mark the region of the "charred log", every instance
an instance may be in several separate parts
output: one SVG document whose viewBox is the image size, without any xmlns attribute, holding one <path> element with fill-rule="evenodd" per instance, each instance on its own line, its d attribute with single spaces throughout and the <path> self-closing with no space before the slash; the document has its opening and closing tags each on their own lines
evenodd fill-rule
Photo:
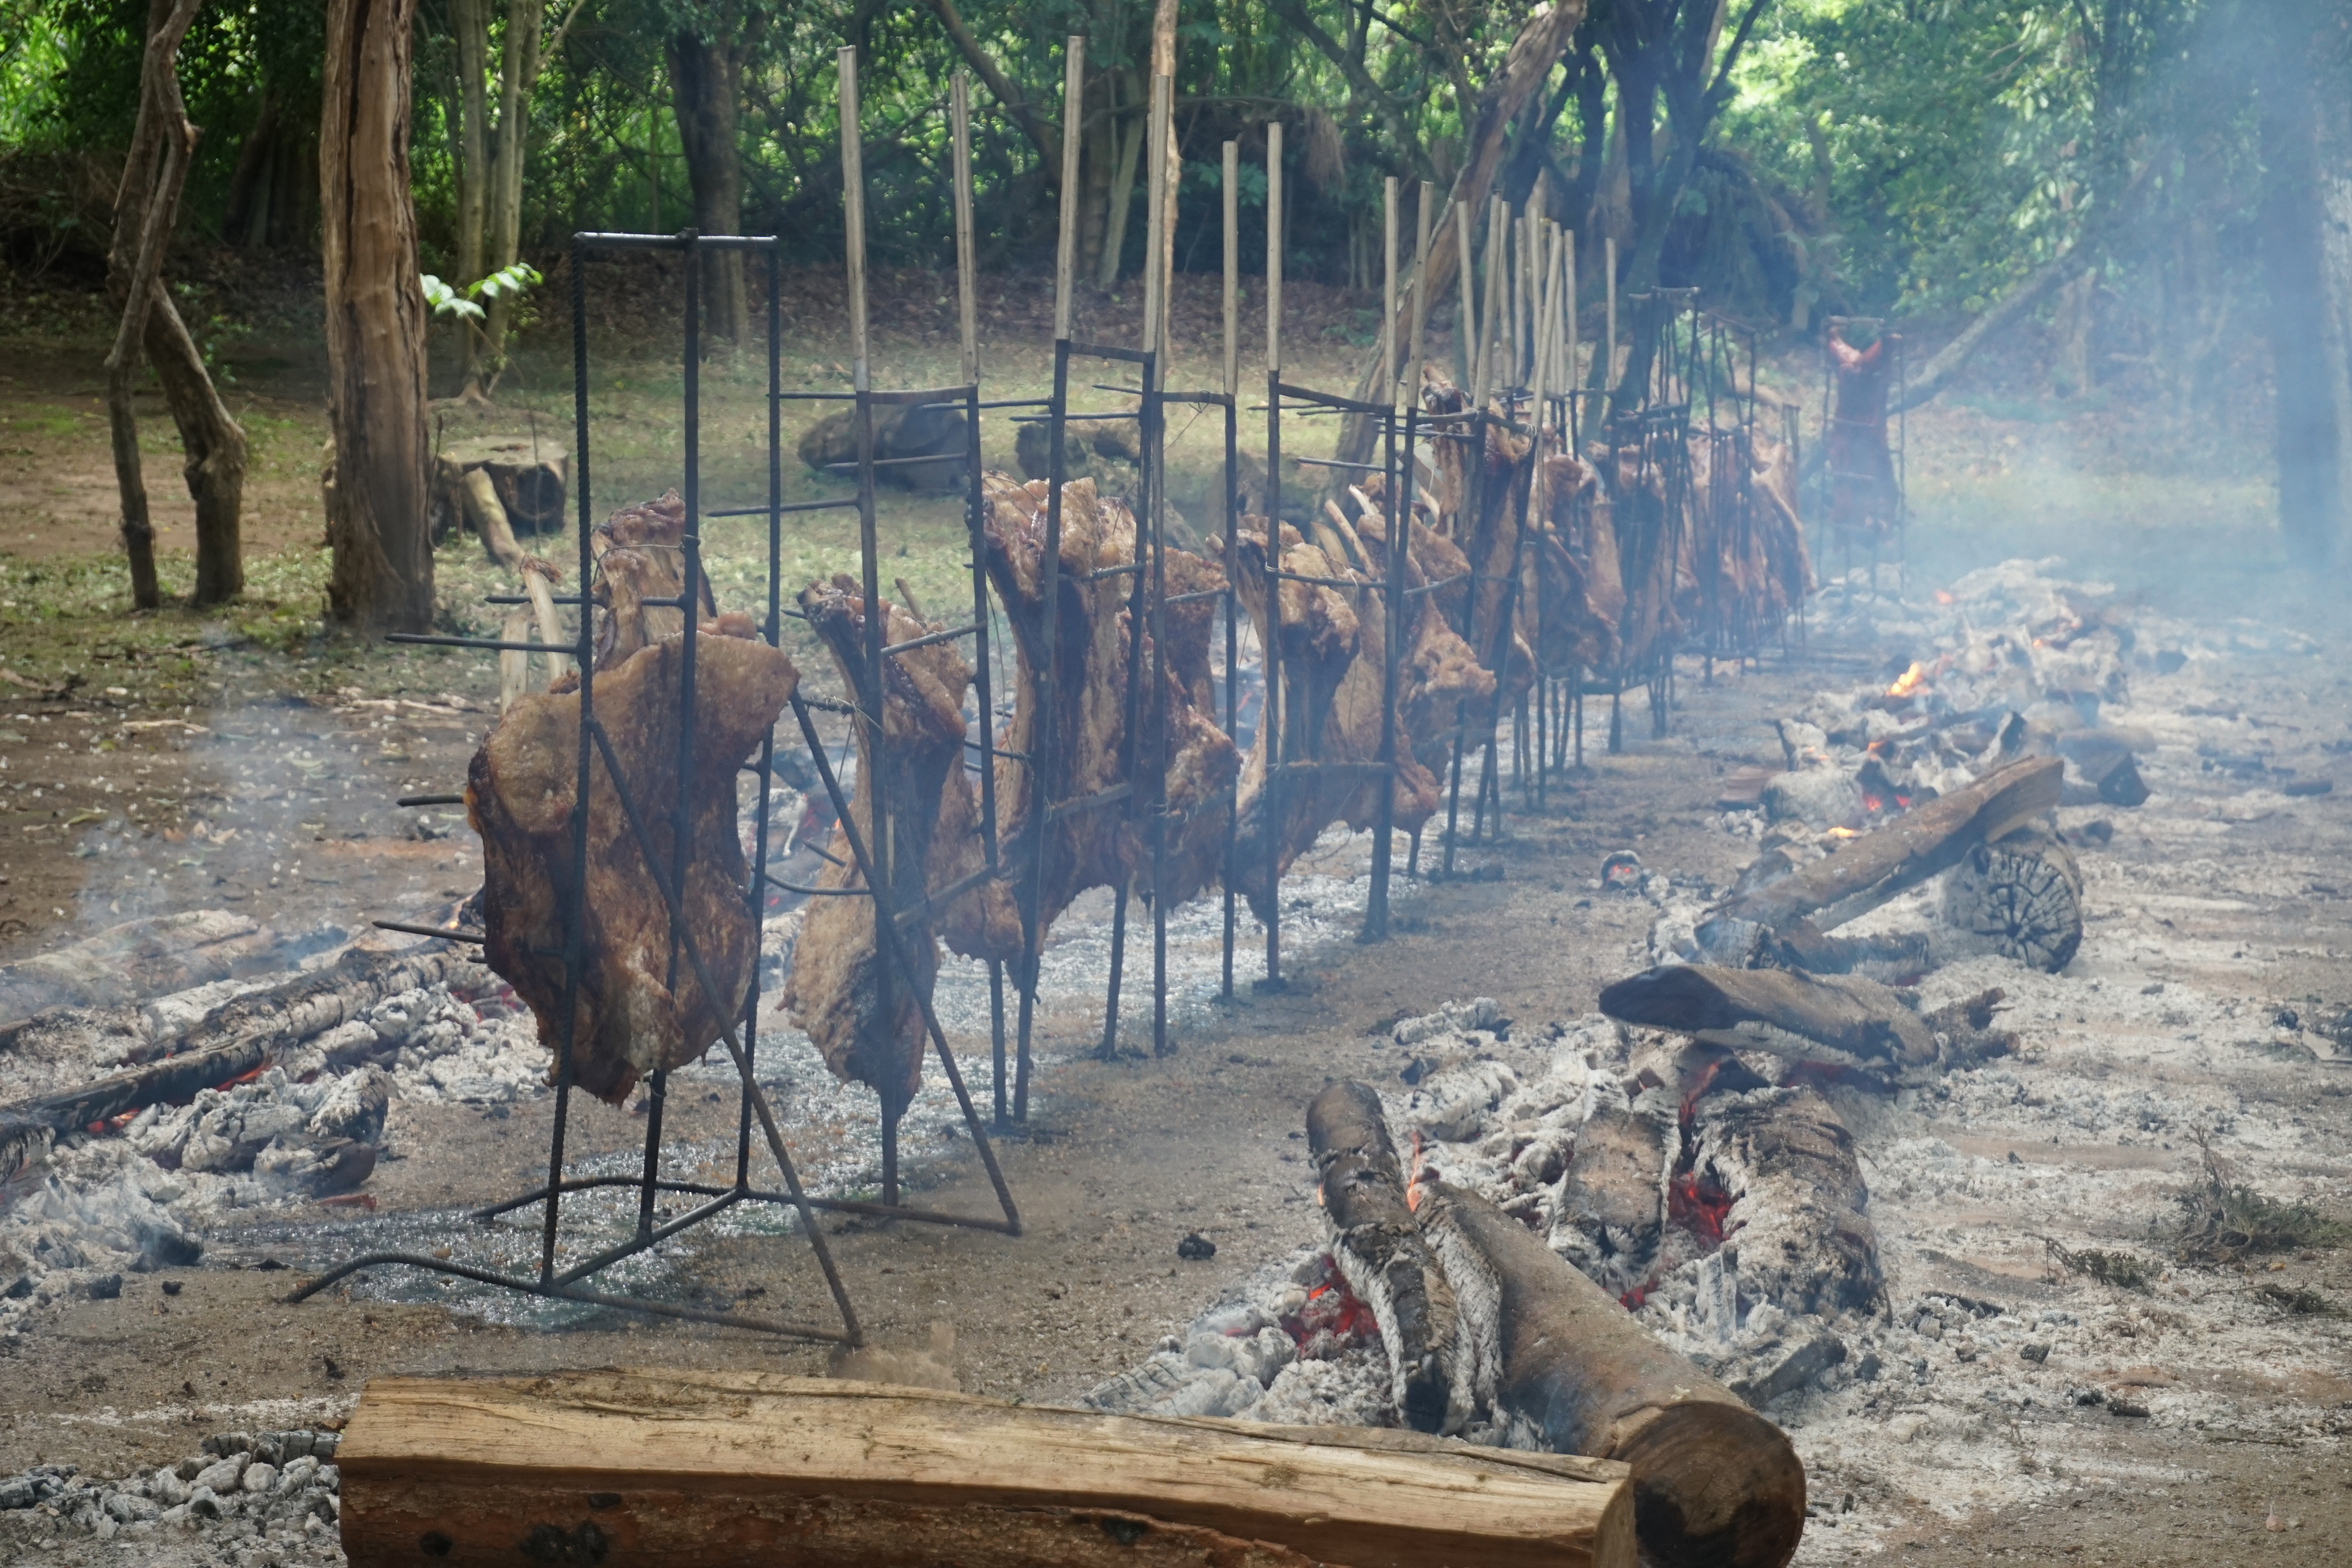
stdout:
<svg viewBox="0 0 2352 1568">
<path fill-rule="evenodd" d="M 2057 758 L 2032 758 L 2000 766 L 1966 788 L 1941 796 L 1847 844 L 1837 853 L 1723 902 L 1696 928 L 1697 943 L 1717 963 L 1754 963 L 1766 942 L 1805 920 L 1825 932 L 1958 864 L 1974 845 L 1999 839 L 2057 805 L 2063 763 Z"/>
<path fill-rule="evenodd" d="M 2082 874 L 2071 850 L 2052 833 L 2032 828 L 1972 847 L 1946 879 L 1940 911 L 1946 922 L 2013 960 L 2053 973 L 2063 970 L 2078 951 L 2084 935 Z"/>
<path fill-rule="evenodd" d="M 1843 1310 L 1877 1308 L 1884 1291 L 1873 1226 L 1866 1214 L 1867 1189 L 1857 1163 L 1852 1134 L 1826 1100 L 1811 1087 L 1781 1087 L 1712 1095 L 1693 1126 L 1692 1179 L 1734 1197 L 1726 1247 L 1736 1252 L 1740 1287 L 1787 1310 L 1834 1317 Z"/>
<path fill-rule="evenodd" d="M 195 910 L 128 921 L 54 951 L 0 966 L 0 1044 L 11 1039 L 42 1012 L 60 1006 L 100 1006 L 134 1002 L 222 980 L 268 973 L 299 955 L 301 948 L 245 917 L 223 910 Z"/>
<path fill-rule="evenodd" d="M 1792 1556 L 1804 1525 L 1805 1472 L 1785 1435 L 1723 1386 L 1642 1330 L 1618 1302 L 1489 1202 L 1447 1184 L 1433 1184 L 1416 1214 L 1460 1297 L 1463 1318 L 1475 1348 L 1479 1394 L 1509 1446 L 1617 1459 L 1632 1466 L 1636 1535 L 1644 1562 L 1678 1568 L 1728 1564 L 1740 1568 L 1778 1568 Z"/>
<path fill-rule="evenodd" d="M 1453 1287 L 1414 1220 L 1402 1168 L 1376 1093 L 1360 1082 L 1343 1081 L 1327 1088 L 1307 1107 L 1307 1126 L 1332 1255 L 1355 1294 L 1372 1308 L 1391 1364 L 1395 1402 L 1410 1426 L 1423 1432 L 1457 1432 L 1471 1415 L 1472 1384 Z"/>
<path fill-rule="evenodd" d="M 1828 1061 L 1887 1073 L 1930 1066 L 1938 1058 L 1935 1037 L 1926 1023 L 1890 989 L 1859 976 L 1820 976 L 1786 971 L 1727 969 L 1707 965 L 1671 965 L 1622 980 L 1603 989 L 1598 1001 L 1602 1013 L 1624 1022 L 1677 1032 L 1735 1049 L 1760 1049 L 1797 1059 Z"/>
</svg>

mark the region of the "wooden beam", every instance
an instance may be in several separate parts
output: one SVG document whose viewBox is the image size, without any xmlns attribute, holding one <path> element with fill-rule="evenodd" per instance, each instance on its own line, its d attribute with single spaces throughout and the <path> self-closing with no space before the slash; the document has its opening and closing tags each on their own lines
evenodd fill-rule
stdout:
<svg viewBox="0 0 2352 1568">
<path fill-rule="evenodd" d="M 1816 975 L 1790 971 L 1735 969 L 1706 965 L 1669 965 L 1630 977 L 1604 988 L 1597 1000 L 1603 1014 L 1637 1026 L 1672 1030 L 1734 1049 L 1761 1049 L 1802 1059 L 1832 1061 L 1891 1072 L 1932 1065 L 1937 1058 L 1930 1026 L 1889 988 L 1856 975 Z"/>
<path fill-rule="evenodd" d="M 370 1383 L 341 1444 L 343 1547 L 353 1568 L 420 1563 L 667 1564 L 701 1568 L 881 1568 L 953 1562 L 966 1568 L 1431 1568 L 1473 1562 L 1490 1568 L 1633 1568 L 1633 1519 L 1625 1466 L 1558 1456 L 1507 1453 L 1391 1433 L 1276 1429 L 1233 1422 L 1160 1420 L 1011 1405 L 940 1392 L 745 1372 L 607 1371 L 463 1379 L 378 1378 Z"/>
</svg>

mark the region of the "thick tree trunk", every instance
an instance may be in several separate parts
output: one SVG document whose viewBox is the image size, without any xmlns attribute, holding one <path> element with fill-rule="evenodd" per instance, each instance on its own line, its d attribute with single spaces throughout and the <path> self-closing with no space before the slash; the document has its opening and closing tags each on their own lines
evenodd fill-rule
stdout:
<svg viewBox="0 0 2352 1568">
<path fill-rule="evenodd" d="M 233 600 L 242 592 L 241 509 L 248 451 L 247 437 L 220 397 L 198 348 L 168 296 L 158 288 L 144 329 L 144 349 L 162 385 L 184 448 L 183 476 L 195 506 L 196 562 L 192 604 L 202 606 Z"/>
<path fill-rule="evenodd" d="M 1482 89 L 1465 137 L 1465 162 L 1446 195 L 1442 216 L 1455 203 L 1466 203 L 1475 214 L 1482 214 L 1507 150 L 1511 124 L 1564 52 L 1586 12 L 1586 0 L 1554 0 L 1531 14 L 1499 67 Z M 1370 459 L 1378 427 L 1370 418 L 1351 415 L 1343 419 L 1337 455 L 1339 460 L 1362 463 Z M 1454 279 L 1459 259 L 1457 246 L 1433 241 L 1426 296 L 1433 306 Z M 1390 325 L 1390 342 L 1402 343 L 1410 334 L 1412 289 L 1409 277 L 1400 284 L 1398 319 Z M 1378 391 L 1379 356 L 1376 352 L 1365 365 L 1352 395 L 1370 402 Z"/>
<path fill-rule="evenodd" d="M 330 0 L 321 123 L 320 172 L 330 413 L 335 452 L 322 486 L 329 543 L 334 553 L 328 591 L 331 614 L 341 623 L 368 629 L 422 630 L 432 621 L 433 582 L 428 502 L 429 432 L 426 420 L 425 310 L 417 267 L 415 219 L 409 178 L 410 63 L 414 0 Z"/>
<path fill-rule="evenodd" d="M 683 32 L 672 37 L 667 48 L 677 123 L 691 184 L 697 228 L 705 235 L 740 234 L 743 185 L 738 136 L 740 50 Z M 702 327 L 707 337 L 740 341 L 748 325 L 748 305 L 741 251 L 711 249 L 702 254 Z"/>
<path fill-rule="evenodd" d="M 2327 565 L 2343 551 L 2352 489 L 2352 252 L 2342 226 L 2352 215 L 2352 154 L 2341 81 L 2322 68 L 2342 47 L 2317 21 L 2337 7 L 2278 6 L 2271 16 L 2277 33 L 2264 52 L 2270 63 L 2260 86 L 2260 127 L 2264 174 L 2258 219 L 2267 289 L 2273 356 L 2280 521 L 2292 552 L 2307 565 Z"/>
</svg>

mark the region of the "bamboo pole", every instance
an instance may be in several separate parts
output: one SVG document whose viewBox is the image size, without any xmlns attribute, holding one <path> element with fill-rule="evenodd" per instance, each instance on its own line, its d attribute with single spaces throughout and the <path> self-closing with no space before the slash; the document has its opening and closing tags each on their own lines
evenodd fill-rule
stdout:
<svg viewBox="0 0 2352 1568">
<path fill-rule="evenodd" d="M 1223 392 L 1228 398 L 1238 396 L 1239 382 L 1238 284 L 1238 218 L 1239 142 L 1229 140 L 1223 145 Z"/>
<path fill-rule="evenodd" d="M 978 383 L 979 374 L 969 90 L 970 74 L 959 68 L 951 79 L 951 115 L 953 137 L 953 197 L 959 284 L 959 321 L 961 354 L 961 375 L 965 385 Z"/>
<path fill-rule="evenodd" d="M 1265 839 L 1260 849 L 1269 868 L 1276 865 L 1282 821 L 1280 769 L 1283 708 L 1281 678 L 1280 514 L 1280 385 L 1283 260 L 1283 127 L 1276 121 L 1267 126 L 1266 314 L 1267 431 L 1265 461 L 1266 531 L 1263 587 L 1267 606 L 1265 634 L 1261 644 L 1265 689 L 1260 721 L 1265 738 Z M 1280 900 L 1269 898 L 1265 925 L 1265 983 L 1269 989 L 1280 985 Z"/>
<path fill-rule="evenodd" d="M 1067 38 L 1066 58 L 1061 184 L 1055 273 L 1055 337 L 1058 340 L 1069 339 L 1072 328 L 1073 293 L 1077 235 L 1086 37 L 1074 34 Z"/>
<path fill-rule="evenodd" d="M 1617 321 L 1617 249 L 1614 236 L 1604 237 L 1604 269 L 1606 290 L 1605 341 L 1605 358 L 1601 386 L 1604 393 L 1611 390 L 1616 373 Z"/>
<path fill-rule="evenodd" d="M 1280 341 L 1283 271 L 1281 246 L 1283 237 L 1283 128 L 1278 121 L 1267 125 L 1266 324 L 1265 367 L 1270 376 L 1277 376 L 1281 367 Z"/>
<path fill-rule="evenodd" d="M 1380 339 L 1380 385 L 1383 402 L 1394 403 L 1399 356 L 1394 324 L 1397 315 L 1397 269 L 1399 180 L 1392 175 L 1385 177 L 1383 188 L 1383 322 Z"/>
<path fill-rule="evenodd" d="M 1424 353 L 1424 334 L 1429 300 L 1427 281 L 1432 257 L 1433 184 L 1425 180 L 1420 184 L 1416 217 L 1416 242 L 1412 292 L 1412 320 L 1407 374 L 1402 401 L 1409 406 L 1419 403 Z M 1407 498 L 1411 496 L 1412 453 L 1407 451 Z"/>
<path fill-rule="evenodd" d="M 1169 132 L 1172 79 L 1167 75 L 1153 78 L 1149 101 L 1148 141 L 1154 151 L 1147 183 L 1148 218 L 1142 333 L 1139 346 L 1144 353 L 1164 354 L 1168 257 L 1166 253 L 1168 163 L 1159 153 L 1165 143 Z"/>
</svg>

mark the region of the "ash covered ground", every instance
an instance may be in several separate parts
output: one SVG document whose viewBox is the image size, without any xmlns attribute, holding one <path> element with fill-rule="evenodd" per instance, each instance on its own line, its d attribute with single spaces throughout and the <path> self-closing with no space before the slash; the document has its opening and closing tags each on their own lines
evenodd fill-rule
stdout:
<svg viewBox="0 0 2352 1568">
<path fill-rule="evenodd" d="M 1751 1385 L 1807 1461 L 1813 1507 L 1801 1563 L 1897 1551 L 1903 1561 L 2328 1562 L 2352 1530 L 2352 1252 L 2336 1239 L 2352 1156 L 2346 795 L 2307 793 L 2352 751 L 2342 631 L 2294 605 L 2190 605 L 2089 592 L 2132 632 L 2095 722 L 2129 731 L 2146 800 L 2061 806 L 2084 875 L 2084 943 L 2055 975 L 1992 953 L 1950 951 L 1919 987 L 1925 1005 L 1998 986 L 2014 1054 L 1888 1090 L 1831 1080 L 1820 1087 L 1854 1136 L 1885 1287 L 1879 1300 L 1822 1314 L 1704 1293 L 1703 1256 L 1643 1280 L 1643 1321 L 1720 1376 Z M 826 1222 L 851 1291 L 884 1346 L 920 1347 L 972 1391 L 1066 1403 L 1157 1378 L 1132 1404 L 1281 1420 L 1386 1419 L 1379 1345 L 1333 1301 L 1299 1114 L 1330 1077 L 1373 1082 L 1450 1178 L 1511 1198 L 1551 1186 L 1528 1133 L 1625 1080 L 1644 1042 L 1593 1016 L 1599 988 L 1673 952 L 1690 910 L 1767 849 L 1821 850 L 1819 826 L 1717 805 L 1741 769 L 1783 767 L 1787 720 L 1820 731 L 1916 662 L 1953 687 L 1992 626 L 1953 575 L 1941 605 L 1927 583 L 1825 597 L 1801 653 L 1705 682 L 1685 660 L 1674 734 L 1607 757 L 1591 724 L 1589 770 L 1531 811 L 1511 789 L 1506 841 L 1474 850 L 1454 881 L 1402 883 L 1391 943 L 1356 946 L 1365 843 L 1336 837 L 1286 888 L 1290 989 L 1264 995 L 1247 917 L 1239 1003 L 1216 1001 L 1213 903 L 1176 921 L 1176 1056 L 1096 1063 L 1108 910 L 1085 904 L 1055 930 L 1032 1124 L 999 1145 L 1028 1228 L 1021 1239 L 845 1219 Z M 332 1561 L 331 1472 L 254 1456 L 335 1422 L 375 1373 L 616 1363 L 824 1368 L 822 1352 L 385 1273 L 299 1308 L 279 1304 L 289 1280 L 359 1249 L 397 1244 L 496 1263 L 528 1252 L 530 1223 L 480 1226 L 464 1210 L 543 1180 L 549 1104 L 528 1028 L 498 1003 L 425 992 L 389 998 L 295 1072 L 48 1151 L 0 1220 L 24 1292 L 0 1300 L 0 1543 L 64 1561 Z M 687 1302 L 822 1321 L 825 1301 L 803 1239 L 757 1216 L 695 1234 L 625 1276 L 629 1287 Z M 763 1020 L 763 1073 L 814 1183 L 846 1194 L 874 1180 L 872 1100 L 839 1089 L 779 1020 Z M 677 1174 L 731 1171 L 738 1124 L 729 1073 L 704 1063 L 673 1080 L 668 1162 Z M 909 1157 L 920 1202 L 980 1214 L 992 1200 L 935 1080 L 909 1121 Z M 319 1203 L 301 1163 L 375 1114 L 383 1156 L 346 1203 Z M 977 1096 L 988 1100 L 984 976 L 950 965 L 940 998 Z M 573 1124 L 578 1172 L 627 1170 L 645 1131 L 640 1111 L 583 1105 Z M 0 1063 L 13 1099 L 109 1063 L 102 1028 Z M 1934 930 L 1931 888 L 1874 912 L 1855 931 Z M 2212 1215 L 2295 1213 L 2319 1216 L 2271 1237 L 2216 1237 Z M 1149 1041 L 1148 967 L 1132 943 L 1123 1032 Z M 2035 585 L 2090 580 L 2052 563 L 1998 585 L 2012 623 Z M 137 1226 L 173 1227 L 203 1249 L 192 1265 L 155 1257 Z M 591 1201 L 583 1246 L 634 1217 L 618 1197 Z M 1630 849 L 1646 872 L 1628 891 L 1601 886 L 1602 858 Z M 302 914 L 336 889 L 306 880 Z"/>
</svg>

